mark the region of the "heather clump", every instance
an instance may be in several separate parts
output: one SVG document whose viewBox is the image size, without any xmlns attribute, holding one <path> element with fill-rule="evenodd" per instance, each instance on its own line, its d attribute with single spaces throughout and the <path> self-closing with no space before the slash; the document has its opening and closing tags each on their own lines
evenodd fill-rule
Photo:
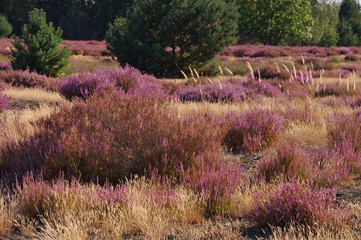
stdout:
<svg viewBox="0 0 361 240">
<path fill-rule="evenodd" d="M 226 134 L 223 140 L 224 144 L 227 149 L 235 152 L 240 151 L 244 151 L 252 153 L 259 151 L 268 146 L 274 143 L 278 138 L 282 132 L 284 128 L 284 121 L 282 117 L 273 111 L 269 110 L 256 109 L 251 111 L 246 111 L 237 116 L 231 125 Z"/>
<path fill-rule="evenodd" d="M 147 91 L 155 93 L 162 94 L 160 84 L 158 84 L 153 76 L 143 75 L 139 70 L 127 65 L 123 69 L 113 68 L 108 68 L 92 73 L 85 72 L 67 77 L 63 78 L 64 83 L 60 86 L 59 90 L 66 98 L 70 100 L 75 97 L 79 97 L 83 99 L 86 99 L 96 92 L 100 94 L 105 94 L 105 93 L 116 89 L 124 91 L 126 93 L 142 92 L 147 94 Z"/>
<path fill-rule="evenodd" d="M 352 172 L 347 164 L 347 160 L 341 159 L 339 155 L 334 152 L 330 152 L 326 149 L 322 150 L 316 155 L 305 151 L 301 148 L 297 142 L 293 141 L 287 142 L 284 140 L 278 142 L 275 154 L 263 156 L 258 162 L 257 167 L 260 179 L 263 179 L 268 182 L 279 179 L 287 181 L 293 179 L 298 179 L 308 181 L 313 186 L 318 186 L 331 187 L 337 185 L 346 180 L 349 180 Z"/>
<path fill-rule="evenodd" d="M 240 102 L 244 101 L 249 92 L 242 83 L 236 83 L 232 84 L 232 83 L 225 81 L 220 82 L 216 82 L 208 83 L 200 85 L 185 85 L 179 88 L 175 93 L 178 98 L 183 102 L 188 101 L 199 102 L 204 101 L 216 103 L 215 102 L 229 103 L 236 102 Z"/>
<path fill-rule="evenodd" d="M 349 115 L 347 114 L 336 114 L 330 117 L 328 126 L 327 126 L 329 145 L 330 150 L 334 158 L 341 159 L 344 165 L 348 167 L 350 172 L 356 171 L 357 172 L 361 172 L 361 155 L 360 132 L 361 127 L 360 122 L 360 114 L 354 113 Z"/>
<path fill-rule="evenodd" d="M 230 163 L 225 164 L 221 160 L 211 163 L 207 163 L 203 158 L 199 158 L 196 167 L 185 169 L 181 165 L 181 174 L 184 183 L 197 192 L 206 202 L 205 210 L 207 215 L 221 214 L 225 214 L 229 213 L 231 201 L 236 191 L 243 187 L 244 176 L 243 175 L 243 171 L 240 165 L 234 166 Z"/>
<path fill-rule="evenodd" d="M 37 74 L 36 72 L 29 72 L 28 70 L 24 71 L 18 70 L 12 71 L 14 70 L 10 70 L 8 71 L 0 71 L 0 79 L 6 83 L 7 83 L 13 86 L 19 87 L 32 88 L 32 87 L 43 88 L 45 89 L 50 87 L 51 83 L 50 79 L 44 75 Z"/>
<path fill-rule="evenodd" d="M 0 113 L 4 112 L 7 109 L 8 105 L 8 101 L 6 95 L 5 96 L 2 92 L 1 94 L 1 91 L 4 90 L 4 86 L 1 83 L 0 81 Z M 1 124 L 1 120 L 0 118 L 0 122 Z"/>
<path fill-rule="evenodd" d="M 260 75 L 262 79 L 274 79 L 285 80 L 289 80 L 291 76 L 291 74 L 286 70 L 285 69 L 274 66 L 265 66 L 267 67 L 263 67 L 253 73 L 256 77 L 258 77 L 258 73 Z M 258 72 L 259 70 L 259 73 Z"/>
<path fill-rule="evenodd" d="M 345 61 L 349 61 L 353 62 L 358 60 L 359 59 L 357 55 L 353 54 L 349 54 L 345 56 Z"/>
<path fill-rule="evenodd" d="M 0 71 L 6 71 L 7 72 L 11 70 L 12 69 L 11 64 L 10 64 L 6 62 L 0 62 Z"/>
<path fill-rule="evenodd" d="M 305 179 L 309 173 L 307 167 L 309 167 L 309 159 L 305 155 L 303 151 L 297 146 L 295 142 L 290 142 L 282 141 L 278 143 L 276 151 L 278 152 L 274 155 L 262 157 L 259 161 L 257 167 L 260 174 L 261 178 L 263 178 L 268 182 L 278 177 L 286 179 L 300 178 Z"/>
<path fill-rule="evenodd" d="M 273 187 L 266 192 L 264 191 L 256 193 L 254 197 L 251 211 L 247 215 L 246 217 L 261 227 L 276 226 L 285 227 L 292 224 L 308 226 L 312 228 L 316 228 L 322 226 L 339 229 L 345 226 L 350 219 L 350 211 L 337 207 L 333 204 L 336 199 L 336 191 L 333 189 L 322 188 L 316 189 L 312 188 L 308 183 L 295 180 L 288 182 L 280 182 L 277 186 Z"/>
<path fill-rule="evenodd" d="M 210 116 L 202 116 L 194 114 L 179 118 L 170 114 L 167 109 L 167 104 L 161 102 L 157 96 L 149 96 L 145 98 L 140 94 L 129 95 L 122 92 L 114 92 L 103 97 L 96 95 L 86 101 L 75 101 L 73 107 L 63 106 L 60 111 L 38 122 L 35 135 L 16 144 L 8 146 L 3 152 L 2 167 L 5 177 L 14 182 L 15 175 L 20 177 L 32 170 L 36 176 L 42 172 L 45 179 L 52 179 L 63 171 L 66 178 L 81 176 L 83 181 L 95 181 L 116 183 L 120 180 L 135 174 L 142 175 L 149 166 L 156 168 L 163 174 L 177 176 L 177 169 L 181 163 L 187 168 L 195 163 L 195 159 L 200 155 L 204 155 L 207 162 L 211 162 L 219 157 L 221 147 L 219 140 L 221 136 L 220 130 Z"/>
</svg>

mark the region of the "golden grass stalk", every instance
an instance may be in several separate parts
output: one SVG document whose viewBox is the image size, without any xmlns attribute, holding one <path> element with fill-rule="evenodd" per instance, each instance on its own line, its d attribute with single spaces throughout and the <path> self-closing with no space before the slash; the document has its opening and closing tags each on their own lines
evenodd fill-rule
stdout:
<svg viewBox="0 0 361 240">
<path fill-rule="evenodd" d="M 255 75 L 254 77 L 253 69 L 250 63 L 247 61 L 247 66 L 251 74 L 253 80 L 255 80 Z"/>
<path fill-rule="evenodd" d="M 305 60 L 302 54 L 301 57 L 303 66 L 304 64 L 305 66 Z"/>
<path fill-rule="evenodd" d="M 278 62 L 274 62 L 275 65 L 278 73 L 280 73 L 280 69 L 277 63 Z"/>
<path fill-rule="evenodd" d="M 221 83 L 220 80 L 217 80 L 219 84 L 219 87 L 222 91 L 223 88 Z"/>
<path fill-rule="evenodd" d="M 301 78 L 302 85 L 303 83 L 304 85 L 304 79 L 303 74 L 301 70 L 299 70 Z"/>
<path fill-rule="evenodd" d="M 213 81 L 209 78 L 207 78 L 208 81 L 212 84 L 213 84 Z"/>
<path fill-rule="evenodd" d="M 181 69 L 180 71 L 186 80 L 187 79 L 188 79 L 187 75 L 185 73 L 185 71 L 184 73 Z"/>
<path fill-rule="evenodd" d="M 191 67 L 189 67 L 190 73 L 193 78 L 194 75 Z"/>
<path fill-rule="evenodd" d="M 192 76 L 193 77 L 191 77 L 196 84 L 198 83 L 196 79 Z"/>
<path fill-rule="evenodd" d="M 218 65 L 219 70 L 222 76 L 223 75 L 224 75 L 223 71 L 220 65 Z"/>
<path fill-rule="evenodd" d="M 11 199 L 9 195 L 5 196 L 4 195 L 0 193 L 1 194 L 0 199 L 0 236 L 3 237 L 9 237 L 13 231 L 14 227 L 15 219 L 17 215 L 18 208 L 18 204 L 17 200 L 13 199 Z"/>
<path fill-rule="evenodd" d="M 197 77 L 197 78 L 201 78 L 200 77 L 196 69 L 194 67 L 193 69 Z"/>
<path fill-rule="evenodd" d="M 349 78 L 347 78 L 346 81 L 346 86 L 347 84 L 346 89 L 347 87 L 347 92 L 349 92 Z"/>
<path fill-rule="evenodd" d="M 230 75 L 234 75 L 232 71 L 229 69 L 225 67 L 224 68 Z"/>
<path fill-rule="evenodd" d="M 289 71 L 288 67 L 284 64 L 282 64 L 286 71 L 289 72 Z"/>
<path fill-rule="evenodd" d="M 293 71 L 295 79 L 297 76 L 297 71 L 295 66 L 293 62 L 292 63 Z"/>
</svg>

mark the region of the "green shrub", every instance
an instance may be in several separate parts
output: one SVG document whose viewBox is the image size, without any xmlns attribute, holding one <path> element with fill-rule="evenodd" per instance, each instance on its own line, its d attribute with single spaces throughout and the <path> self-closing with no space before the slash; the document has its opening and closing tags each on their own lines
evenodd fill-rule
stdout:
<svg viewBox="0 0 361 240">
<path fill-rule="evenodd" d="M 323 34 L 317 46 L 326 47 L 336 46 L 339 39 L 339 37 L 338 33 L 331 30 L 326 30 Z"/>
<path fill-rule="evenodd" d="M 12 27 L 10 23 L 9 23 L 7 19 L 4 15 L 0 15 L 0 38 L 4 38 L 8 37 L 11 33 L 12 31 Z"/>
<path fill-rule="evenodd" d="M 31 71 L 35 71 L 41 74 L 54 77 L 64 74 L 65 69 L 69 62 L 68 59 L 70 52 L 66 47 L 61 50 L 58 47 L 62 40 L 61 36 L 63 31 L 59 28 L 56 31 L 52 23 L 46 24 L 46 13 L 40 9 L 35 9 L 29 13 L 29 23 L 23 26 L 21 38 L 16 38 L 13 44 L 16 49 L 12 49 L 12 59 L 11 63 L 14 70 L 24 70 L 28 69 Z"/>
</svg>

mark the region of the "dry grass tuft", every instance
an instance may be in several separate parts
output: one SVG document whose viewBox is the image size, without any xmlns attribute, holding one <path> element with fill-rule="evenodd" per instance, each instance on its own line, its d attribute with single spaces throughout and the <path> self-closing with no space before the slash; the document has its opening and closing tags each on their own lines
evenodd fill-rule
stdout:
<svg viewBox="0 0 361 240">
<path fill-rule="evenodd" d="M 59 93 L 46 91 L 41 89 L 31 88 L 22 88 L 24 89 L 16 88 L 8 88 L 3 91 L 4 95 L 5 94 L 10 98 L 14 99 L 15 100 L 23 101 L 42 102 L 47 103 L 64 102 L 65 100 Z"/>
</svg>

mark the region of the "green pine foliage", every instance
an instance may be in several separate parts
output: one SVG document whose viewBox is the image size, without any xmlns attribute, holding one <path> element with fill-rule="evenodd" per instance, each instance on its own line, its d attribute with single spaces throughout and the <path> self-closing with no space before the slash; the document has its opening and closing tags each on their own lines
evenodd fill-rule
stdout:
<svg viewBox="0 0 361 240">
<path fill-rule="evenodd" d="M 11 33 L 12 31 L 12 27 L 10 23 L 9 23 L 7 19 L 4 15 L 0 15 L 0 38 L 4 38 L 8 37 Z"/>
<path fill-rule="evenodd" d="M 35 9 L 29 13 L 29 23 L 23 26 L 21 38 L 16 38 L 13 43 L 14 47 L 12 50 L 12 59 L 11 64 L 14 69 L 35 71 L 40 74 L 44 74 L 48 76 L 57 77 L 65 73 L 65 69 L 69 62 L 68 59 L 71 53 L 66 47 L 60 50 L 58 46 L 62 41 L 61 37 L 63 32 L 60 28 L 55 29 L 52 23 L 47 24 L 46 19 L 46 13 L 41 9 Z"/>
<path fill-rule="evenodd" d="M 185 71 L 189 67 L 195 68 L 199 71 L 209 75 L 211 67 L 209 67 L 216 54 L 233 42 L 237 27 L 237 12 L 233 1 L 207 0 L 135 0 L 133 11 L 129 13 L 125 19 L 118 19 L 111 25 L 106 37 L 110 51 L 116 56 L 121 65 L 129 64 L 142 70 L 157 76 L 179 76 L 181 70 Z"/>
<path fill-rule="evenodd" d="M 337 28 L 339 34 L 339 38 L 338 45 L 341 46 L 357 46 L 361 45 L 361 7 L 356 0 L 343 0 L 340 6 L 339 17 L 339 22 Z"/>
</svg>

